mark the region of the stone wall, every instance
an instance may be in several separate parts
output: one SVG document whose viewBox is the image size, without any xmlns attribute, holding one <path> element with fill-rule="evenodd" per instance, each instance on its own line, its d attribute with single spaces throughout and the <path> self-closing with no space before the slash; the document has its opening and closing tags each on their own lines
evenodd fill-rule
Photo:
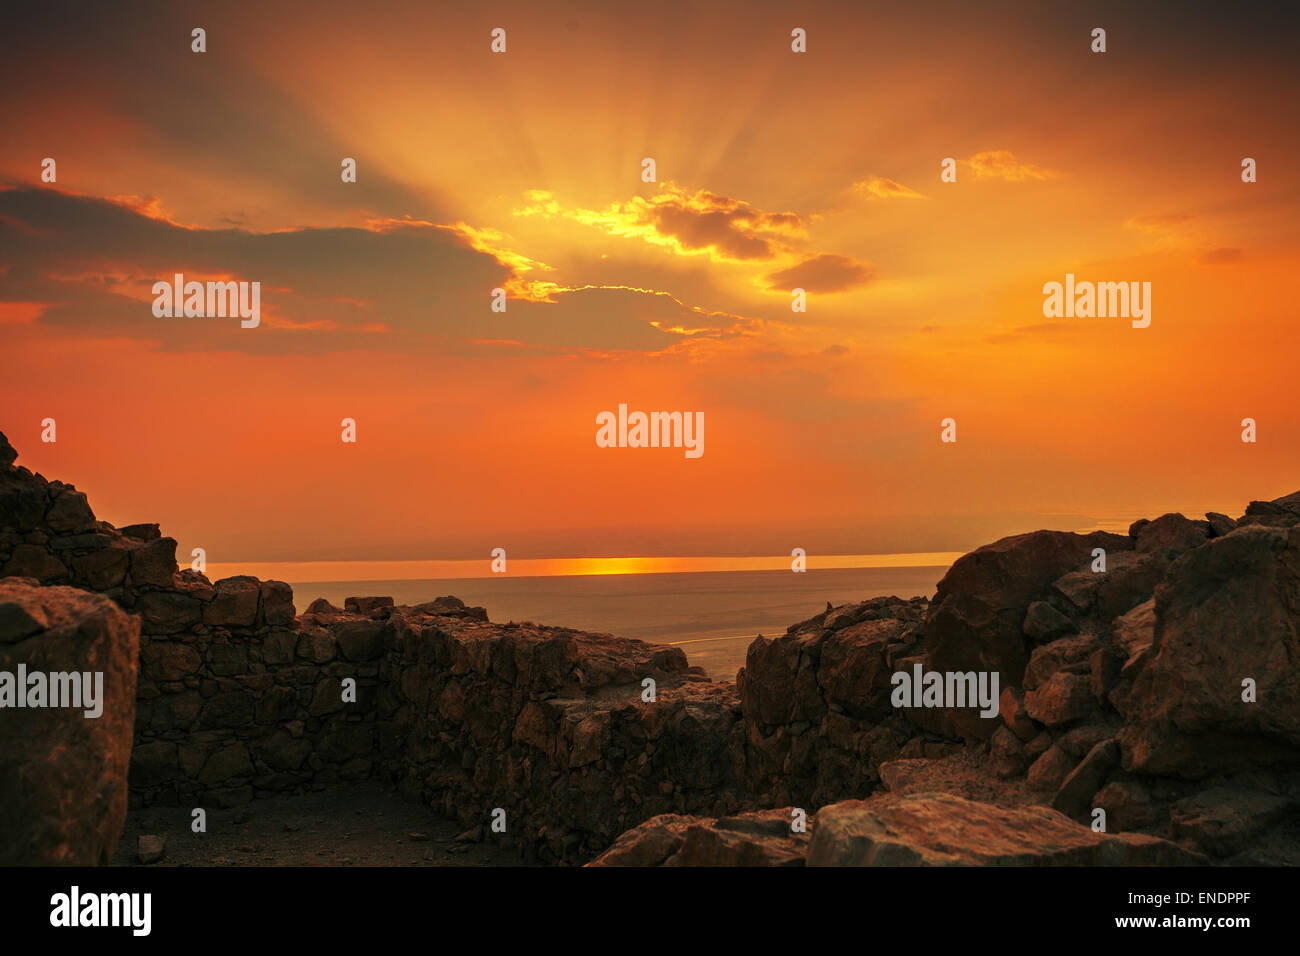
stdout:
<svg viewBox="0 0 1300 956">
<path fill-rule="evenodd" d="M 309 615 L 297 621 L 291 588 L 285 583 L 240 576 L 212 582 L 198 572 L 177 570 L 175 539 L 162 536 L 154 523 L 118 528 L 96 519 L 85 496 L 72 485 L 46 479 L 12 463 L 16 454 L 0 434 L 0 576 L 30 577 L 45 585 L 67 585 L 104 594 L 139 617 L 140 629 L 135 735 L 130 774 L 131 801 L 136 804 L 242 803 L 262 792 L 288 791 L 366 777 L 374 770 L 375 703 L 384 624 L 353 613 L 324 627 Z M 356 703 L 343 703 L 341 681 L 348 676 L 357 680 Z"/>
<path fill-rule="evenodd" d="M 132 795 L 147 803 L 213 799 L 220 805 L 240 804 L 262 793 L 324 787 L 341 780 L 362 780 L 374 771 L 377 689 L 386 623 L 355 614 L 324 627 L 309 615 L 295 621 L 288 585 L 240 576 L 212 583 L 192 572 L 183 572 L 184 592 L 152 592 L 142 614 L 147 639 L 142 641 L 140 686 L 131 780 Z M 345 701 L 344 680 L 355 680 L 355 692 Z M 157 613 L 164 601 L 173 606 L 162 620 Z"/>
<path fill-rule="evenodd" d="M 736 678 L 746 737 L 746 786 L 767 805 L 793 805 L 809 811 L 839 800 L 869 795 L 879 784 L 879 764 L 901 757 L 939 757 L 954 749 L 940 733 L 928 733 L 915 723 L 926 715 L 896 710 L 890 703 L 891 675 L 923 659 L 922 625 L 929 603 L 923 598 L 883 597 L 831 609 L 790 627 L 785 635 L 770 639 L 759 636 L 748 648 L 746 664 Z"/>
<path fill-rule="evenodd" d="M 713 683 L 677 649 L 561 628 L 489 623 L 486 618 L 460 612 L 452 598 L 434 604 L 395 610 L 380 702 L 382 760 L 387 777 L 398 782 L 404 792 L 467 824 L 487 826 L 493 809 L 504 809 L 510 839 L 543 859 L 575 861 L 592 857 L 623 831 L 656 814 L 668 812 L 726 814 L 743 805 L 743 739 L 738 702 L 732 685 Z M 653 680 L 654 700 L 644 682 Z"/>
</svg>

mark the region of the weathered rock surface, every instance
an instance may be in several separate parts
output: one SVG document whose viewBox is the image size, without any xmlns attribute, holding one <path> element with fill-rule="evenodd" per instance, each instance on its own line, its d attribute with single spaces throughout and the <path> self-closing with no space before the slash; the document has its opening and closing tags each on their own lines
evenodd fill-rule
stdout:
<svg viewBox="0 0 1300 956">
<path fill-rule="evenodd" d="M 1245 526 L 1183 554 L 1172 566 L 1156 594 L 1153 657 L 1135 681 L 1129 700 L 1129 725 L 1121 736 L 1126 770 L 1195 778 L 1217 773 L 1300 762 L 1300 641 L 1300 529 Z M 1243 680 L 1255 683 L 1255 701 L 1244 700 Z"/>
<path fill-rule="evenodd" d="M 1110 553 L 1132 549 L 1130 538 L 1100 531 L 1085 535 L 1060 532 L 1041 531 L 1005 538 L 961 557 L 941 580 L 924 625 L 927 669 L 942 671 L 997 671 L 1002 686 L 1020 686 L 1030 656 L 1024 626 L 1030 605 L 1043 598 L 1050 584 L 1070 572 L 1087 570 L 1093 560 L 1093 550 L 1100 547 Z M 996 730 L 996 723 L 982 720 L 976 713 L 955 711 L 947 714 L 946 729 L 971 739 L 986 739 Z"/>
<path fill-rule="evenodd" d="M 1167 841 L 1141 835 L 1097 833 L 1046 807 L 1006 808 L 977 803 L 946 793 L 924 793 L 901 796 L 883 795 L 864 801 L 848 801 L 823 808 L 817 813 L 807 858 L 808 866 L 937 866 L 1186 865 L 1201 861 L 1197 855 Z"/>
<path fill-rule="evenodd" d="M 1179 801 L 1171 809 L 1171 825 L 1174 836 L 1185 838 L 1205 852 L 1217 856 L 1228 856 L 1243 850 L 1250 840 L 1300 812 L 1300 801 L 1287 796 L 1242 788 L 1220 787 L 1210 789 Z"/>
<path fill-rule="evenodd" d="M 793 807 L 717 819 L 672 815 L 657 816 L 620 836 L 610 848 L 591 862 L 588 866 L 694 866 L 717 867 L 753 866 L 803 866 L 810 839 L 809 833 L 792 831 Z"/>
<path fill-rule="evenodd" d="M 0 810 L 0 865 L 96 865 L 108 862 L 116 849 L 127 811 L 127 775 L 134 725 L 139 622 L 106 598 L 68 587 L 42 587 L 27 579 L 0 579 L 0 675 L 9 675 L 9 692 L 27 695 L 29 687 L 15 687 L 20 664 L 30 679 L 36 673 L 48 684 L 45 706 L 19 708 L 0 691 Z M 74 706 L 51 706 L 70 702 L 62 689 L 54 698 L 55 684 L 71 687 L 61 675 L 76 675 Z M 103 675 L 97 693 L 95 674 Z M 100 716 L 85 716 L 98 708 Z"/>
<path fill-rule="evenodd" d="M 748 790 L 766 794 L 772 803 L 813 807 L 849 796 L 867 795 L 878 783 L 877 765 L 898 756 L 909 743 L 923 751 L 927 743 L 940 747 L 941 737 L 925 734 L 891 703 L 892 674 L 921 652 L 921 623 L 926 607 L 925 600 L 884 597 L 834 608 L 790 627 L 785 635 L 770 639 L 760 636 L 752 643 L 736 683 L 745 724 L 745 765 Z"/>
</svg>

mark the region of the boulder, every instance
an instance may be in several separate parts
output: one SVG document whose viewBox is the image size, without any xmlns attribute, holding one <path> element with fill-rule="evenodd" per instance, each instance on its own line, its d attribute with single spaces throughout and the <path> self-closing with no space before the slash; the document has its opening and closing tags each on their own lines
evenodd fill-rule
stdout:
<svg viewBox="0 0 1300 956">
<path fill-rule="evenodd" d="M 1031 791 L 1051 793 L 1058 791 L 1063 782 L 1076 765 L 1076 760 L 1058 743 L 1053 743 L 1035 759 L 1027 774 L 1027 783 Z"/>
<path fill-rule="evenodd" d="M 1127 703 L 1129 724 L 1121 734 L 1125 768 L 1133 772 L 1195 778 L 1279 764 L 1300 763 L 1300 641 L 1300 529 L 1245 526 L 1184 554 L 1172 565 L 1156 594 L 1153 657 L 1136 679 Z M 1255 700 L 1244 700 L 1243 680 L 1255 682 Z"/>
<path fill-rule="evenodd" d="M 1149 522 L 1140 529 L 1135 537 L 1134 549 L 1141 554 L 1162 550 L 1182 551 L 1202 545 L 1208 538 L 1211 530 L 1208 521 L 1191 521 L 1181 514 L 1169 513 Z"/>
<path fill-rule="evenodd" d="M 818 812 L 807 857 L 808 866 L 952 866 L 1171 865 L 1195 863 L 1203 858 L 1170 842 L 1143 835 L 1097 833 L 1054 810 L 1038 806 L 1011 808 L 978 803 L 948 793 L 922 793 L 902 795 L 884 794 L 865 801 L 848 801 L 828 806 Z"/>
<path fill-rule="evenodd" d="M 1168 548 L 1147 553 L 1123 552 L 1108 557 L 1106 572 L 1094 572 L 1090 569 L 1074 571 L 1053 582 L 1051 591 L 1078 614 L 1092 616 L 1106 622 L 1151 598 L 1176 553 Z"/>
<path fill-rule="evenodd" d="M 390 596 L 369 596 L 365 597 L 349 597 L 345 598 L 344 610 L 359 614 L 368 615 L 377 608 L 394 606 L 394 599 Z"/>
<path fill-rule="evenodd" d="M 1025 709 L 1030 718 L 1049 727 L 1057 727 L 1088 718 L 1096 712 L 1097 706 L 1091 692 L 1090 675 L 1057 672 L 1043 685 L 1025 694 Z"/>
<path fill-rule="evenodd" d="M 620 835 L 611 846 L 587 865 L 593 867 L 624 866 L 660 866 L 681 848 L 687 828 L 701 822 L 702 818 L 672 814 L 661 814 Z"/>
<path fill-rule="evenodd" d="M 1024 673 L 1023 686 L 1025 690 L 1032 691 L 1042 687 L 1055 676 L 1061 673 L 1076 674 L 1089 674 L 1091 656 L 1100 646 L 1100 641 L 1094 633 L 1062 638 L 1034 648 Z"/>
<path fill-rule="evenodd" d="M 1117 743 L 1113 738 L 1095 745 L 1062 783 L 1051 804 L 1052 808 L 1072 818 L 1080 818 L 1092 808 L 1094 795 L 1102 788 L 1111 772 L 1118 765 L 1120 751 Z"/>
<path fill-rule="evenodd" d="M 1116 552 L 1132 549 L 1130 538 L 1104 532 L 1085 534 L 1039 531 L 1002 539 L 959 558 L 940 582 L 923 628 L 927 653 L 927 669 L 947 672 L 998 671 L 1002 686 L 1020 686 L 1030 654 L 1023 629 L 1029 606 L 1044 597 L 1051 583 L 1071 571 L 1089 569 L 1094 547 Z M 969 738 L 985 739 L 996 729 L 975 713 L 955 711 L 946 714 L 948 729 Z"/>
<path fill-rule="evenodd" d="M 624 834 L 589 866 L 690 866 L 713 867 L 762 866 L 802 866 L 809 842 L 809 834 L 792 832 L 793 807 L 715 819 L 681 816 L 669 814 L 656 817 Z"/>
<path fill-rule="evenodd" d="M 1300 520 L 1300 491 L 1271 501 L 1252 501 L 1247 507 L 1244 515 L 1238 522 L 1238 526 L 1251 525 L 1261 525 L 1269 527 L 1294 527 Z"/>
<path fill-rule="evenodd" d="M 1221 537 L 1229 533 L 1236 528 L 1237 522 L 1227 515 L 1215 512 L 1207 512 L 1206 517 L 1209 528 L 1211 537 Z"/>
<path fill-rule="evenodd" d="M 102 674 L 98 717 L 86 717 L 86 705 L 73 707 L 6 708 L 0 712 L 0 865 L 96 865 L 110 862 L 123 829 L 127 805 L 127 778 L 133 739 L 140 622 L 105 597 L 68 587 L 40 587 L 12 579 L 0 580 L 0 674 L 15 675 L 21 663 L 30 674 L 91 674 Z"/>
<path fill-rule="evenodd" d="M 137 839 L 137 862 L 146 865 L 158 862 L 163 858 L 165 851 L 165 837 L 158 835 L 140 835 Z"/>
</svg>

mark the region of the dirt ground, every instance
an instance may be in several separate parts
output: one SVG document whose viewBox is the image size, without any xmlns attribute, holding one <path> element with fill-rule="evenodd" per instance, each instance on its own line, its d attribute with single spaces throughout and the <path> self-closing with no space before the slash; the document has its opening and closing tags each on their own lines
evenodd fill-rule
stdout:
<svg viewBox="0 0 1300 956">
<path fill-rule="evenodd" d="M 484 828 L 476 834 L 480 842 L 467 835 L 465 825 L 440 818 L 422 804 L 406 801 L 374 781 L 298 796 L 288 795 L 256 800 L 244 807 L 229 809 L 207 807 L 206 833 L 191 831 L 191 807 L 152 807 L 129 812 L 113 865 L 138 867 L 137 842 L 141 835 L 165 836 L 164 857 L 152 866 L 423 866 L 470 867 L 527 865 L 516 850 L 503 846 Z"/>
</svg>

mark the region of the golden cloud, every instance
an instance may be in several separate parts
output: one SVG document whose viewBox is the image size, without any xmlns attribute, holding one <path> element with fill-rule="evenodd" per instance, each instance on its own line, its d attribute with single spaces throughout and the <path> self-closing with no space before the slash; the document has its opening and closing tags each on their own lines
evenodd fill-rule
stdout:
<svg viewBox="0 0 1300 956">
<path fill-rule="evenodd" d="M 1061 173 L 1031 164 L 1022 162 L 1009 150 L 987 150 L 975 154 L 964 161 L 977 180 L 997 180 L 1008 182 L 1042 181 L 1057 178 Z"/>
<path fill-rule="evenodd" d="M 795 213 L 762 211 L 745 202 L 700 189 L 692 193 L 665 182 L 657 195 L 612 202 L 602 209 L 564 208 L 549 191 L 535 190 L 527 192 L 528 204 L 512 211 L 515 215 L 565 218 L 598 229 L 612 236 L 636 238 L 651 244 L 669 248 L 681 255 L 707 255 L 714 262 L 743 262 L 771 259 L 790 249 L 786 240 L 808 238 L 802 219 Z"/>
<path fill-rule="evenodd" d="M 852 189 L 865 199 L 870 200 L 903 198 L 910 199 L 924 199 L 928 197 L 896 181 L 883 177 L 875 176 L 853 184 Z"/>
</svg>

